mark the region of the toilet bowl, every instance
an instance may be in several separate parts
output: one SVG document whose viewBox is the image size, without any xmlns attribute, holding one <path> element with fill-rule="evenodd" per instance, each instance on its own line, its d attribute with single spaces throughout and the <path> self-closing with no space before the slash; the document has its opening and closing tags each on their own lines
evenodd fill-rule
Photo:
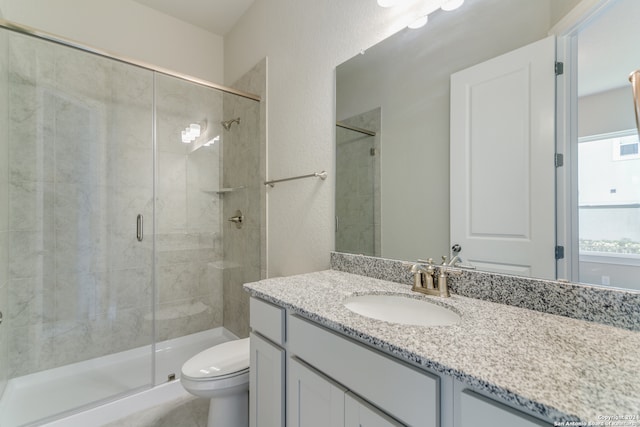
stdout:
<svg viewBox="0 0 640 427">
<path fill-rule="evenodd" d="M 194 356 L 183 364 L 180 380 L 182 385 L 190 393 L 199 397 L 210 399 L 208 422 L 208 427 L 248 427 L 249 357 L 250 359 L 249 338 L 230 341 L 220 344 L 203 351 Z"/>
</svg>

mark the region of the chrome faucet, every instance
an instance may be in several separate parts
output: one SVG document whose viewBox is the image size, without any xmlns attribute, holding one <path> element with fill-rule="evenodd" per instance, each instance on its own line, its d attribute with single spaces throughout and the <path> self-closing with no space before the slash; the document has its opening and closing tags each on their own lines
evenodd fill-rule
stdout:
<svg viewBox="0 0 640 427">
<path fill-rule="evenodd" d="M 459 255 L 462 249 L 459 244 L 454 244 L 451 248 L 451 254 L 449 263 L 446 260 L 447 256 L 443 256 L 442 259 L 443 260 L 442 265 L 453 267 L 469 269 L 475 269 L 475 266 L 468 264 L 463 264 L 463 260 Z"/>
<path fill-rule="evenodd" d="M 424 261 L 420 260 L 417 263 L 410 266 L 411 271 L 414 275 L 414 284 L 411 290 L 429 295 L 433 295 L 443 297 L 450 297 L 447 282 L 447 270 L 446 266 L 440 266 L 437 271 L 433 263 L 433 259 L 429 258 L 426 262 L 425 266 Z"/>
</svg>

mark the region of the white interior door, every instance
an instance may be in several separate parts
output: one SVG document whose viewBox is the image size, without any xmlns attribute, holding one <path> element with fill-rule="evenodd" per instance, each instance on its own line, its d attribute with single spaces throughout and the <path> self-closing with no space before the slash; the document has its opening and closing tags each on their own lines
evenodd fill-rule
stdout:
<svg viewBox="0 0 640 427">
<path fill-rule="evenodd" d="M 552 36 L 451 75 L 451 189 L 451 244 L 461 244 L 463 260 L 483 270 L 551 279 L 555 279 L 555 166 L 554 162 L 555 138 L 555 37 Z"/>
</svg>

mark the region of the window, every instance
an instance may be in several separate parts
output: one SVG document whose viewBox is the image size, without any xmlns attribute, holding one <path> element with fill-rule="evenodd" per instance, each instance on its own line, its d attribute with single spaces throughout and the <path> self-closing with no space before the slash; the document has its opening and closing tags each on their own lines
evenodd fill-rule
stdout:
<svg viewBox="0 0 640 427">
<path fill-rule="evenodd" d="M 604 255 L 608 257 L 624 257 L 640 255 L 640 160 L 638 136 L 635 130 L 580 138 L 578 147 L 579 209 L 579 248 L 581 254 Z"/>
<path fill-rule="evenodd" d="M 611 138 L 613 158 L 614 161 L 627 160 L 637 159 L 640 158 L 638 135 L 630 135 L 616 138 Z"/>
</svg>

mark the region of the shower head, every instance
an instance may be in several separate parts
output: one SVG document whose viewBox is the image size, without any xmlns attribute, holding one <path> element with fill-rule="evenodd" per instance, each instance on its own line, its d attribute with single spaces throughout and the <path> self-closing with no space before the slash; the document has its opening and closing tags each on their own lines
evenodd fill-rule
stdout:
<svg viewBox="0 0 640 427">
<path fill-rule="evenodd" d="M 237 117 L 237 118 L 225 121 L 222 121 L 221 123 L 225 130 L 230 130 L 232 124 L 235 123 L 240 124 L 241 119 L 239 118 L 241 117 Z"/>
</svg>

